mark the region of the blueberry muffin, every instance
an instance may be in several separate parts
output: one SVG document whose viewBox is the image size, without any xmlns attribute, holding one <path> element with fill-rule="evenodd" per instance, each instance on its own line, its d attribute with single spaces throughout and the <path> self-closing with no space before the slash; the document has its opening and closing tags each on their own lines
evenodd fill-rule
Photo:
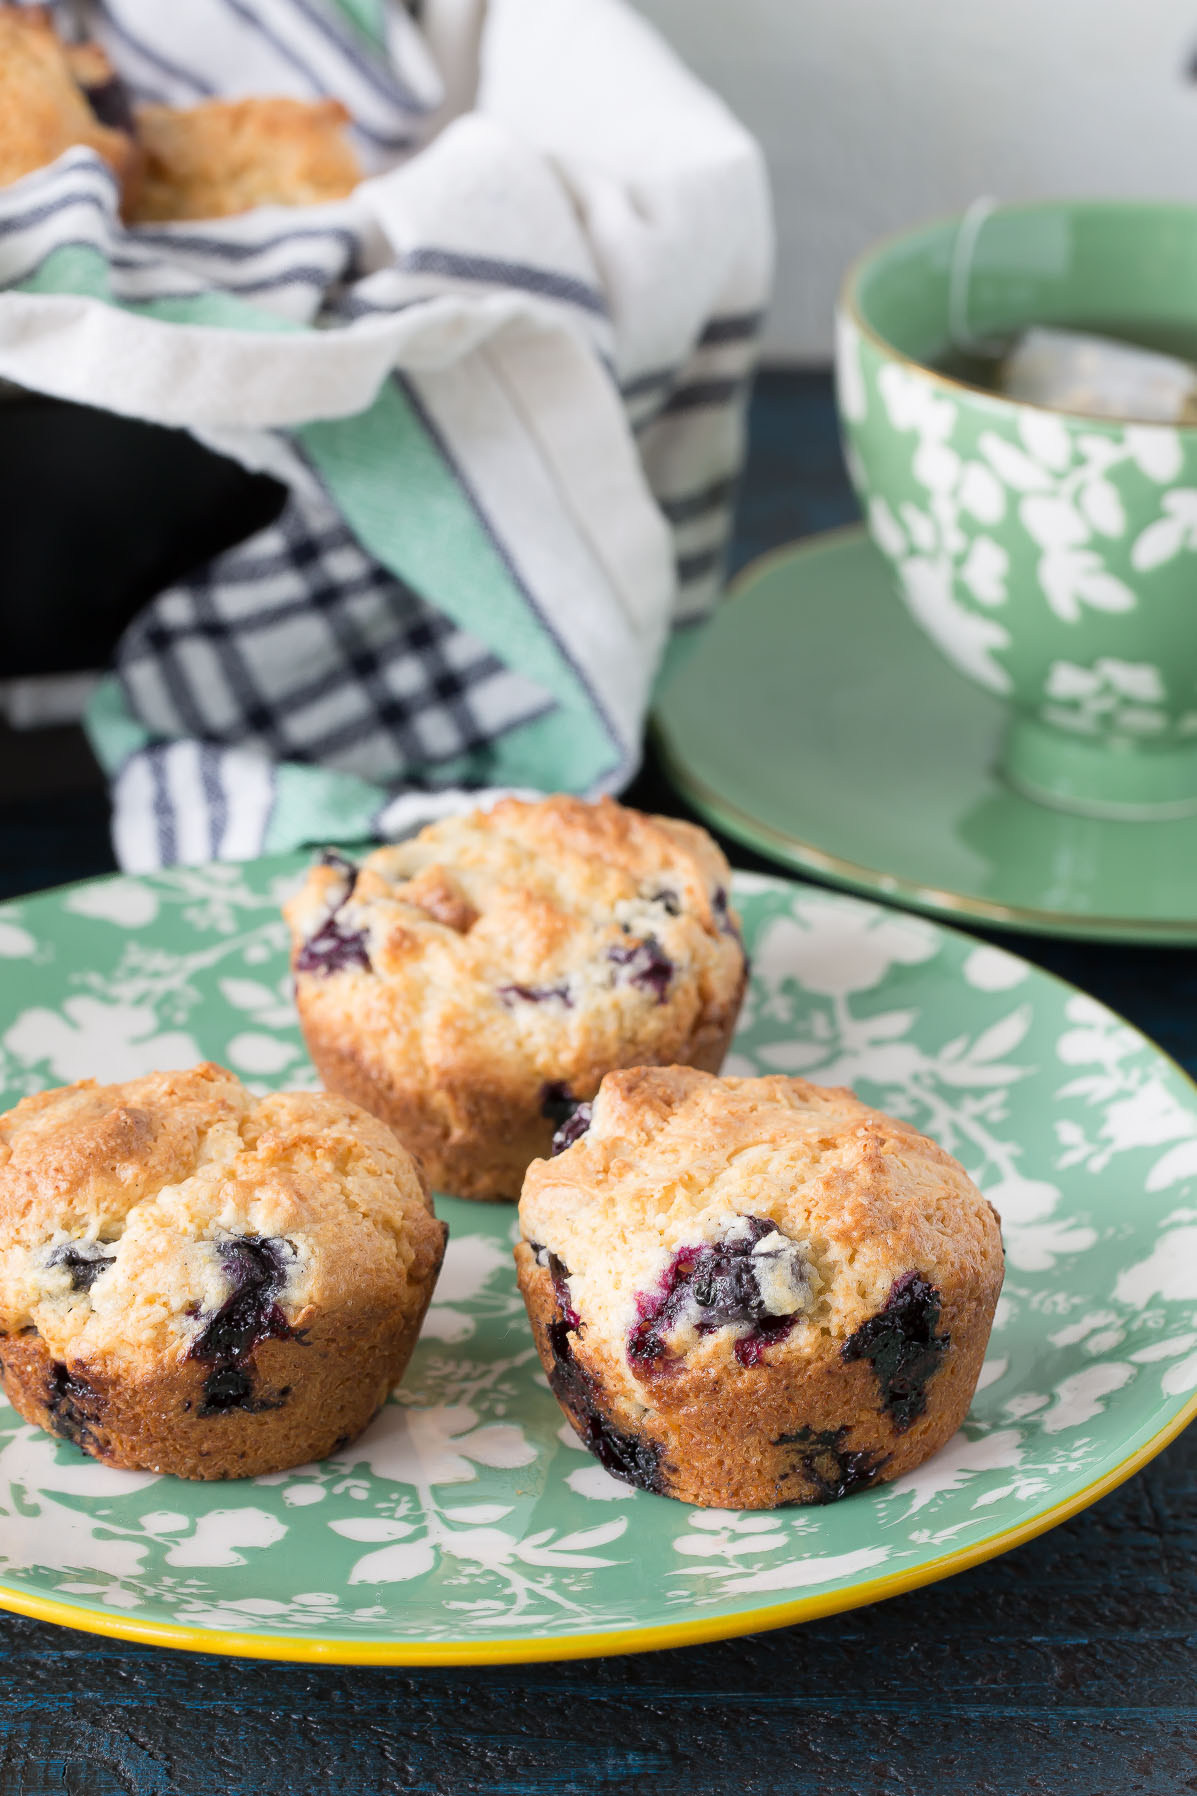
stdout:
<svg viewBox="0 0 1197 1796">
<path fill-rule="evenodd" d="M 389 1130 L 345 1100 L 325 1094 L 281 1093 L 257 1099 L 230 1073 L 210 1064 L 103 1087 L 88 1080 L 25 1099 L 0 1119 L 0 1362 L 6 1394 L 22 1415 L 108 1464 L 210 1480 L 273 1472 L 326 1455 L 363 1429 L 407 1365 L 441 1262 L 445 1239 L 415 1165 Z"/>
<path fill-rule="evenodd" d="M 156 105 L 139 107 L 136 116 L 138 141 L 144 157 L 144 178 L 126 213 L 130 223 L 209 219 L 241 213 L 264 204 L 292 206 L 326 202 L 347 196 L 363 176 L 345 131 L 349 115 L 339 101 L 328 99 L 313 101 L 284 97 L 257 97 L 232 100 L 210 100 L 185 110 Z"/>
<path fill-rule="evenodd" d="M 59 40 L 47 12 L 39 7 L 0 6 L 0 187 L 56 160 L 67 149 L 77 144 L 96 150 L 130 192 L 140 159 L 129 130 L 117 127 L 128 121 L 120 115 L 118 83 L 102 51 L 95 45 L 67 46 Z"/>
<path fill-rule="evenodd" d="M 437 822 L 409 841 L 374 851 L 358 865 L 329 853 L 285 910 L 293 933 L 297 1003 L 309 1051 L 327 1087 L 352 1098 L 389 1123 L 421 1161 L 433 1186 L 467 1198 L 516 1197 L 528 1162 L 548 1151 L 554 1130 L 614 1067 L 680 1062 L 717 1071 L 732 1036 L 745 984 L 746 965 L 736 917 L 728 905 L 729 867 L 706 833 L 690 824 L 640 814 L 612 802 L 556 797 L 538 802 L 503 800 L 491 810 Z"/>
<path fill-rule="evenodd" d="M 61 42 L 46 8 L 0 5 L 0 185 L 6 185 L 51 162 L 74 144 L 93 148 L 111 166 L 122 188 L 122 213 L 129 224 L 215 218 L 242 213 L 262 204 L 309 205 L 343 198 L 360 182 L 363 173 L 346 133 L 350 115 L 338 100 L 270 96 L 209 100 L 185 109 L 153 104 L 132 110 L 126 91 L 102 48 L 94 42 Z"/>
<path fill-rule="evenodd" d="M 913 1128 L 871 1109 L 845 1089 L 823 1089 L 796 1078 L 718 1079 L 687 1067 L 612 1072 L 558 1156 L 530 1166 L 520 1204 L 519 1280 L 549 1383 L 576 1432 L 609 1471 L 635 1485 L 702 1506 L 767 1508 L 789 1502 L 824 1503 L 907 1472 L 943 1445 L 964 1419 L 980 1372 L 1004 1271 L 998 1217 L 956 1161 Z"/>
</svg>

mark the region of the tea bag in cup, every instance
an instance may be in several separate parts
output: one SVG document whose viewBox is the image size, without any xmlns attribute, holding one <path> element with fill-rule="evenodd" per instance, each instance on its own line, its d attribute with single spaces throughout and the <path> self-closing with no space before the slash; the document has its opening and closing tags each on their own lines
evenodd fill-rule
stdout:
<svg viewBox="0 0 1197 1796">
<path fill-rule="evenodd" d="M 1174 424 L 1197 424 L 1197 367 L 1178 358 L 1102 335 L 1049 327 L 1032 327 L 1023 332 L 1006 352 L 997 370 L 997 389 L 1008 397 L 1047 408 L 1099 417 Z"/>
</svg>

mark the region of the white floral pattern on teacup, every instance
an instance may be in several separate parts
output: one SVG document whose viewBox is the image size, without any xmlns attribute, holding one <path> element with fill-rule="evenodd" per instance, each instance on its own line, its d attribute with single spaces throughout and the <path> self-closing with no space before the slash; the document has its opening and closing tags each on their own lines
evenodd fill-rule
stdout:
<svg viewBox="0 0 1197 1796">
<path fill-rule="evenodd" d="M 1044 707 L 1044 717 L 1059 727 L 1081 733 L 1094 734 L 1111 726 L 1117 733 L 1147 737 L 1163 730 L 1167 721 L 1161 708 L 1165 693 L 1158 669 L 1151 663 L 1132 663 L 1105 656 L 1089 667 L 1059 660 L 1051 665 L 1045 689 L 1050 703 Z"/>
<path fill-rule="evenodd" d="M 1179 558 L 1197 553 L 1197 484 L 1182 486 L 1187 455 L 1180 431 L 1166 425 L 1082 423 L 1032 406 L 971 404 L 925 370 L 886 354 L 842 311 L 837 322 L 837 379 L 848 463 L 875 541 L 894 568 L 908 610 L 948 658 L 972 680 L 1073 734 L 1166 738 L 1197 734 L 1197 709 L 1187 709 L 1189 674 L 1152 645 L 1134 655 L 1134 637 L 1113 621 L 1132 615 L 1159 601 L 1176 604 L 1175 579 L 1167 594 L 1149 583 Z M 1062 652 L 1061 635 L 1032 631 L 1025 594 L 1037 595 L 1045 619 L 1075 638 L 1078 652 Z"/>
</svg>

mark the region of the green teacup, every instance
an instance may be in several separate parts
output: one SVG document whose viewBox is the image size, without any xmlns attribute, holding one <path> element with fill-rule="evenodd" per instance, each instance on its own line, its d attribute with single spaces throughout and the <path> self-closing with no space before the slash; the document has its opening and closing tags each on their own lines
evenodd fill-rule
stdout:
<svg viewBox="0 0 1197 1796">
<path fill-rule="evenodd" d="M 941 221 L 888 240 L 865 255 L 847 276 L 838 315 L 837 380 L 848 461 L 875 543 L 891 564 L 910 613 L 958 669 L 1011 704 L 1001 770 L 1015 787 L 1048 803 L 1100 816 L 1157 817 L 1197 811 L 1197 428 L 1105 420 L 1043 409 L 965 383 L 930 366 L 961 333 L 961 307 L 970 338 L 999 341 L 1030 325 L 1054 325 L 1130 337 L 1154 348 L 1197 339 L 1197 207 L 1129 202 L 1063 202 L 997 208 L 983 219 Z"/>
</svg>

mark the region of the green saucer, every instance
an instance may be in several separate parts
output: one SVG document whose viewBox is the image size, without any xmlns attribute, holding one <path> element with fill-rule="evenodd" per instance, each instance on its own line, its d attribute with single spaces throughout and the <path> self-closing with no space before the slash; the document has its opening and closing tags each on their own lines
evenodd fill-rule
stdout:
<svg viewBox="0 0 1197 1796">
<path fill-rule="evenodd" d="M 1029 800 L 1006 786 L 994 770 L 1006 715 L 1003 706 L 953 671 L 911 620 L 893 590 L 885 564 L 861 528 L 825 534 L 753 563 L 665 687 L 655 713 L 656 732 L 670 775 L 694 806 L 725 833 L 790 866 L 921 909 L 1029 932 L 1129 941 L 1197 941 L 1197 817 L 1160 821 L 1116 821 L 1076 815 Z"/>
</svg>

